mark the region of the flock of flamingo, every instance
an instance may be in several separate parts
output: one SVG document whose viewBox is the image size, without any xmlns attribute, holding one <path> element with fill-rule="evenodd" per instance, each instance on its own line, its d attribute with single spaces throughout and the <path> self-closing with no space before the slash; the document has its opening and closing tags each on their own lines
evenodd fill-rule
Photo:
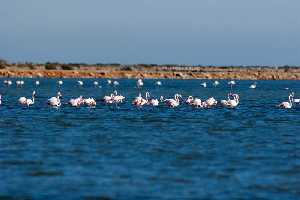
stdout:
<svg viewBox="0 0 300 200">
<path fill-rule="evenodd" d="M 175 94 L 173 98 L 165 98 L 161 95 L 159 99 L 151 97 L 149 92 L 145 92 L 145 97 L 140 92 L 138 96 L 133 99 L 132 104 L 137 107 L 148 106 L 154 106 L 165 105 L 171 108 L 177 107 L 181 104 L 186 104 L 193 107 L 198 108 L 211 108 L 215 106 L 220 105 L 226 108 L 236 108 L 239 104 L 240 99 L 238 94 L 232 93 L 232 86 L 236 84 L 235 81 L 230 81 L 227 83 L 231 86 L 231 91 L 228 93 L 227 98 L 218 102 L 213 96 L 205 100 L 201 100 L 200 98 L 189 96 L 185 100 L 181 94 Z M 69 105 L 73 107 L 79 107 L 85 105 L 89 107 L 95 107 L 97 103 L 95 99 L 90 97 L 85 99 L 83 96 L 78 96 L 80 97 L 70 99 L 68 102 Z M 109 95 L 103 97 L 101 101 L 106 104 L 113 104 L 115 105 L 123 103 L 126 97 L 120 95 L 116 90 Z M 295 93 L 291 92 L 288 97 L 288 101 L 280 103 L 277 107 L 287 109 L 293 108 L 294 103 L 300 103 L 300 99 L 294 99 L 294 94 Z M 61 99 L 62 95 L 60 91 L 56 95 L 52 97 L 47 100 L 47 105 L 54 107 L 60 107 L 62 104 Z M 25 106 L 29 107 L 35 103 L 35 98 L 36 92 L 33 90 L 31 98 L 22 97 L 18 98 L 18 103 Z M 142 88 L 144 84 L 142 79 L 138 79 L 135 85 L 139 88 Z M 118 81 L 107 80 L 107 84 L 116 86 L 120 84 Z M 4 84 L 8 86 L 12 85 L 14 83 L 10 80 L 4 80 Z M 21 80 L 17 80 L 16 83 L 17 86 L 22 86 L 25 82 Z M 255 89 L 257 84 L 255 81 L 254 83 L 250 85 L 249 89 Z M 154 83 L 158 86 L 162 85 L 162 81 L 157 81 Z M 83 81 L 77 81 L 77 85 L 81 86 L 84 84 Z M 60 79 L 57 83 L 59 87 L 64 83 Z M 219 85 L 219 81 L 214 81 L 213 84 L 215 87 Z M 94 81 L 94 86 L 101 87 L 97 81 Z M 207 83 L 203 82 L 200 86 L 207 87 Z M 0 106 L 2 103 L 2 97 L 0 94 Z M 40 81 L 36 81 L 35 84 L 40 85 Z"/>
</svg>

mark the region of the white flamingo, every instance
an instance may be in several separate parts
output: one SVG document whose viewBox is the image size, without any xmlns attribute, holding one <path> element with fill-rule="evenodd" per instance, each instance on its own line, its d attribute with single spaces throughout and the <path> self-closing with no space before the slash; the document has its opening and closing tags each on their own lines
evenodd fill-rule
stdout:
<svg viewBox="0 0 300 200">
<path fill-rule="evenodd" d="M 221 104 L 225 107 L 230 108 L 235 108 L 239 103 L 239 96 L 240 95 L 236 94 L 229 93 L 228 95 L 228 99 L 226 100 L 221 100 Z"/>
<path fill-rule="evenodd" d="M 83 98 L 84 97 L 80 96 L 77 98 L 73 98 L 69 100 L 69 104 L 73 107 L 78 107 L 82 105 L 84 103 Z"/>
<path fill-rule="evenodd" d="M 148 92 L 146 92 L 146 97 L 147 105 L 156 106 L 160 105 L 159 104 L 159 100 L 158 99 L 150 98 L 150 93 Z M 162 98 L 164 97 L 160 97 L 161 102 L 162 100 Z"/>
<path fill-rule="evenodd" d="M 4 84 L 8 86 L 12 85 L 12 81 L 10 80 L 4 80 Z"/>
<path fill-rule="evenodd" d="M 19 103 L 23 105 L 27 105 L 29 108 L 29 106 L 34 104 L 35 100 L 35 96 L 36 92 L 34 90 L 32 94 L 32 99 L 31 99 L 24 97 L 20 97 L 18 100 Z"/>
<path fill-rule="evenodd" d="M 87 98 L 83 100 L 83 103 L 90 107 L 95 107 L 96 105 L 96 100 L 93 98 Z"/>
<path fill-rule="evenodd" d="M 125 98 L 124 96 L 118 94 L 116 90 L 114 92 L 113 98 L 113 102 L 116 103 L 122 103 Z"/>
<path fill-rule="evenodd" d="M 104 103 L 108 104 L 112 104 L 116 103 L 114 104 L 122 103 L 124 101 L 125 97 L 121 95 L 118 95 L 117 91 L 114 91 L 114 93 L 111 93 L 110 96 L 104 96 L 102 100 L 104 101 Z"/>
<path fill-rule="evenodd" d="M 113 82 L 109 79 L 108 78 L 107 82 L 109 85 Z"/>
<path fill-rule="evenodd" d="M 52 97 L 48 99 L 47 104 L 48 102 L 48 105 L 55 107 L 60 107 L 61 106 L 61 102 L 60 97 L 62 96 L 60 92 L 58 92 L 56 97 Z"/>
<path fill-rule="evenodd" d="M 63 81 L 62 80 L 58 80 L 57 84 L 60 86 L 63 85 Z"/>
<path fill-rule="evenodd" d="M 100 84 L 96 81 L 93 82 L 94 86 L 98 86 Z"/>
<path fill-rule="evenodd" d="M 290 94 L 288 98 L 288 102 L 283 102 L 278 105 L 279 108 L 289 109 L 292 108 L 294 99 L 293 100 L 294 96 L 294 93 L 293 92 L 291 93 Z"/>
<path fill-rule="evenodd" d="M 194 99 L 193 100 L 193 101 L 191 105 L 198 108 L 201 107 L 203 107 L 203 102 L 200 100 L 202 99 L 196 98 Z"/>
<path fill-rule="evenodd" d="M 194 100 L 193 96 L 188 96 L 188 97 L 185 101 L 186 104 L 191 105 L 192 105 Z"/>
<path fill-rule="evenodd" d="M 210 97 L 210 98 L 206 100 L 206 103 L 208 107 L 212 107 L 216 105 L 217 105 L 217 101 L 213 98 L 215 97 Z"/>
<path fill-rule="evenodd" d="M 174 99 L 166 99 L 164 100 L 167 106 L 172 107 L 172 108 L 176 107 L 180 105 L 180 98 L 181 98 L 183 97 L 179 94 L 175 94 L 174 97 Z"/>
<path fill-rule="evenodd" d="M 17 80 L 16 83 L 17 87 L 21 87 L 22 85 L 21 81 L 19 80 Z"/>
<path fill-rule="evenodd" d="M 37 79 L 37 81 L 35 81 L 35 85 L 40 85 L 40 83 Z"/>
<path fill-rule="evenodd" d="M 235 85 L 237 83 L 233 80 L 232 80 L 227 83 L 230 85 Z"/>
<path fill-rule="evenodd" d="M 255 82 L 248 87 L 251 89 L 255 89 L 257 85 L 257 83 Z"/>
<path fill-rule="evenodd" d="M 215 87 L 219 85 L 220 84 L 218 80 L 216 80 L 213 82 L 213 86 L 215 86 Z"/>
<path fill-rule="evenodd" d="M 144 84 L 142 79 L 138 79 L 137 82 L 137 87 L 139 88 L 143 86 Z"/>
<path fill-rule="evenodd" d="M 148 101 L 142 97 L 141 93 L 139 93 L 139 96 L 135 97 L 135 98 L 132 102 L 133 105 L 138 106 L 142 106 L 146 104 L 147 104 Z"/>
<path fill-rule="evenodd" d="M 204 82 L 200 84 L 202 85 L 201 86 L 205 88 L 207 87 L 207 83 L 205 82 Z"/>
<path fill-rule="evenodd" d="M 162 82 L 161 81 L 157 81 L 156 80 L 155 85 L 160 86 L 162 85 Z"/>
<path fill-rule="evenodd" d="M 119 82 L 115 80 L 114 82 L 113 80 L 113 85 L 116 86 L 120 85 L 119 84 Z"/>
<path fill-rule="evenodd" d="M 83 86 L 83 81 L 78 80 L 77 82 L 79 86 Z"/>
<path fill-rule="evenodd" d="M 102 100 L 105 102 L 103 103 L 110 104 L 114 103 L 114 94 L 113 93 L 109 96 L 104 96 Z"/>
</svg>

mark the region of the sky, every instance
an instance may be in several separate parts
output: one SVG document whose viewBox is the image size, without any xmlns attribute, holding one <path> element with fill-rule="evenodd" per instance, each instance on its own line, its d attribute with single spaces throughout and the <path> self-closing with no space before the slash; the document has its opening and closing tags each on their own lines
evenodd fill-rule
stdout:
<svg viewBox="0 0 300 200">
<path fill-rule="evenodd" d="M 1 0 L 0 7 L 0 57 L 12 62 L 55 62 L 115 63 L 134 64 L 138 63 L 212 65 L 300 65 L 300 0 L 294 0 L 156 0 L 53 0 L 49 1 L 33 0 Z"/>
</svg>

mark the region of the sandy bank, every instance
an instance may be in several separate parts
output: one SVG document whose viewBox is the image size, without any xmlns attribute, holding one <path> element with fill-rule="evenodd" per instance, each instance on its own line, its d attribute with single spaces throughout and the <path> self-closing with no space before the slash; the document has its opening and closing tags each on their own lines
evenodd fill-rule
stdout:
<svg viewBox="0 0 300 200">
<path fill-rule="evenodd" d="M 274 69 L 268 68 L 262 69 L 233 68 L 224 69 L 220 68 L 212 68 L 206 67 L 202 69 L 192 70 L 167 70 L 163 69 L 141 70 L 126 70 L 118 69 L 118 70 L 106 68 L 105 70 L 91 70 L 87 69 L 73 70 L 47 70 L 35 69 L 31 70 L 27 69 L 4 69 L 0 70 L 0 77 L 39 77 L 52 78 L 56 77 L 73 78 L 136 78 L 159 79 L 230 79 L 253 80 L 300 80 L 300 69 Z"/>
</svg>

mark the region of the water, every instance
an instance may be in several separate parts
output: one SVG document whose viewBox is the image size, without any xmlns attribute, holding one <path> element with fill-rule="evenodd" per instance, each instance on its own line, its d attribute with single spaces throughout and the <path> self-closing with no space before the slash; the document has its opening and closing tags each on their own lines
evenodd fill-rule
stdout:
<svg viewBox="0 0 300 200">
<path fill-rule="evenodd" d="M 131 99 L 139 93 L 135 87 L 135 80 L 119 80 L 120 84 L 117 88 L 120 93 L 127 97 L 126 103 L 117 108 L 104 105 L 99 102 L 96 108 L 73 108 L 65 105 L 58 109 L 50 108 L 45 103 L 48 97 L 55 96 L 57 90 L 56 83 L 57 79 L 40 79 L 41 83 L 39 87 L 34 86 L 35 79 L 25 79 L 25 84 L 23 88 L 0 86 L 3 97 L 3 104 L 0 108 L 0 198 L 53 199 L 258 199 L 300 199 L 300 106 L 290 110 L 280 110 L 274 106 L 287 98 L 288 92 L 282 88 L 292 87 L 296 94 L 300 94 L 299 82 L 293 81 L 258 81 L 257 90 L 248 89 L 251 81 L 238 81 L 234 90 L 240 94 L 241 101 L 238 109 L 230 110 L 222 108 L 204 109 L 194 109 L 185 105 L 172 109 L 162 106 L 155 108 L 135 108 L 130 105 Z M 145 89 L 149 90 L 154 97 L 162 95 L 168 97 L 178 92 L 185 96 L 192 95 L 203 99 L 213 96 L 218 100 L 225 98 L 228 87 L 226 81 L 221 81 L 221 86 L 214 88 L 209 81 L 208 88 L 200 87 L 201 80 L 162 80 L 163 85 L 159 87 L 154 85 L 155 80 L 145 80 Z M 103 88 L 93 87 L 93 79 L 84 79 L 85 85 L 81 88 L 77 86 L 75 79 L 65 79 L 61 89 L 64 102 L 80 94 L 99 98 L 112 91 L 111 87 L 106 85 L 106 80 L 99 80 Z M 16 104 L 19 96 L 30 96 L 34 88 L 38 92 L 35 104 L 28 109 Z"/>
</svg>

